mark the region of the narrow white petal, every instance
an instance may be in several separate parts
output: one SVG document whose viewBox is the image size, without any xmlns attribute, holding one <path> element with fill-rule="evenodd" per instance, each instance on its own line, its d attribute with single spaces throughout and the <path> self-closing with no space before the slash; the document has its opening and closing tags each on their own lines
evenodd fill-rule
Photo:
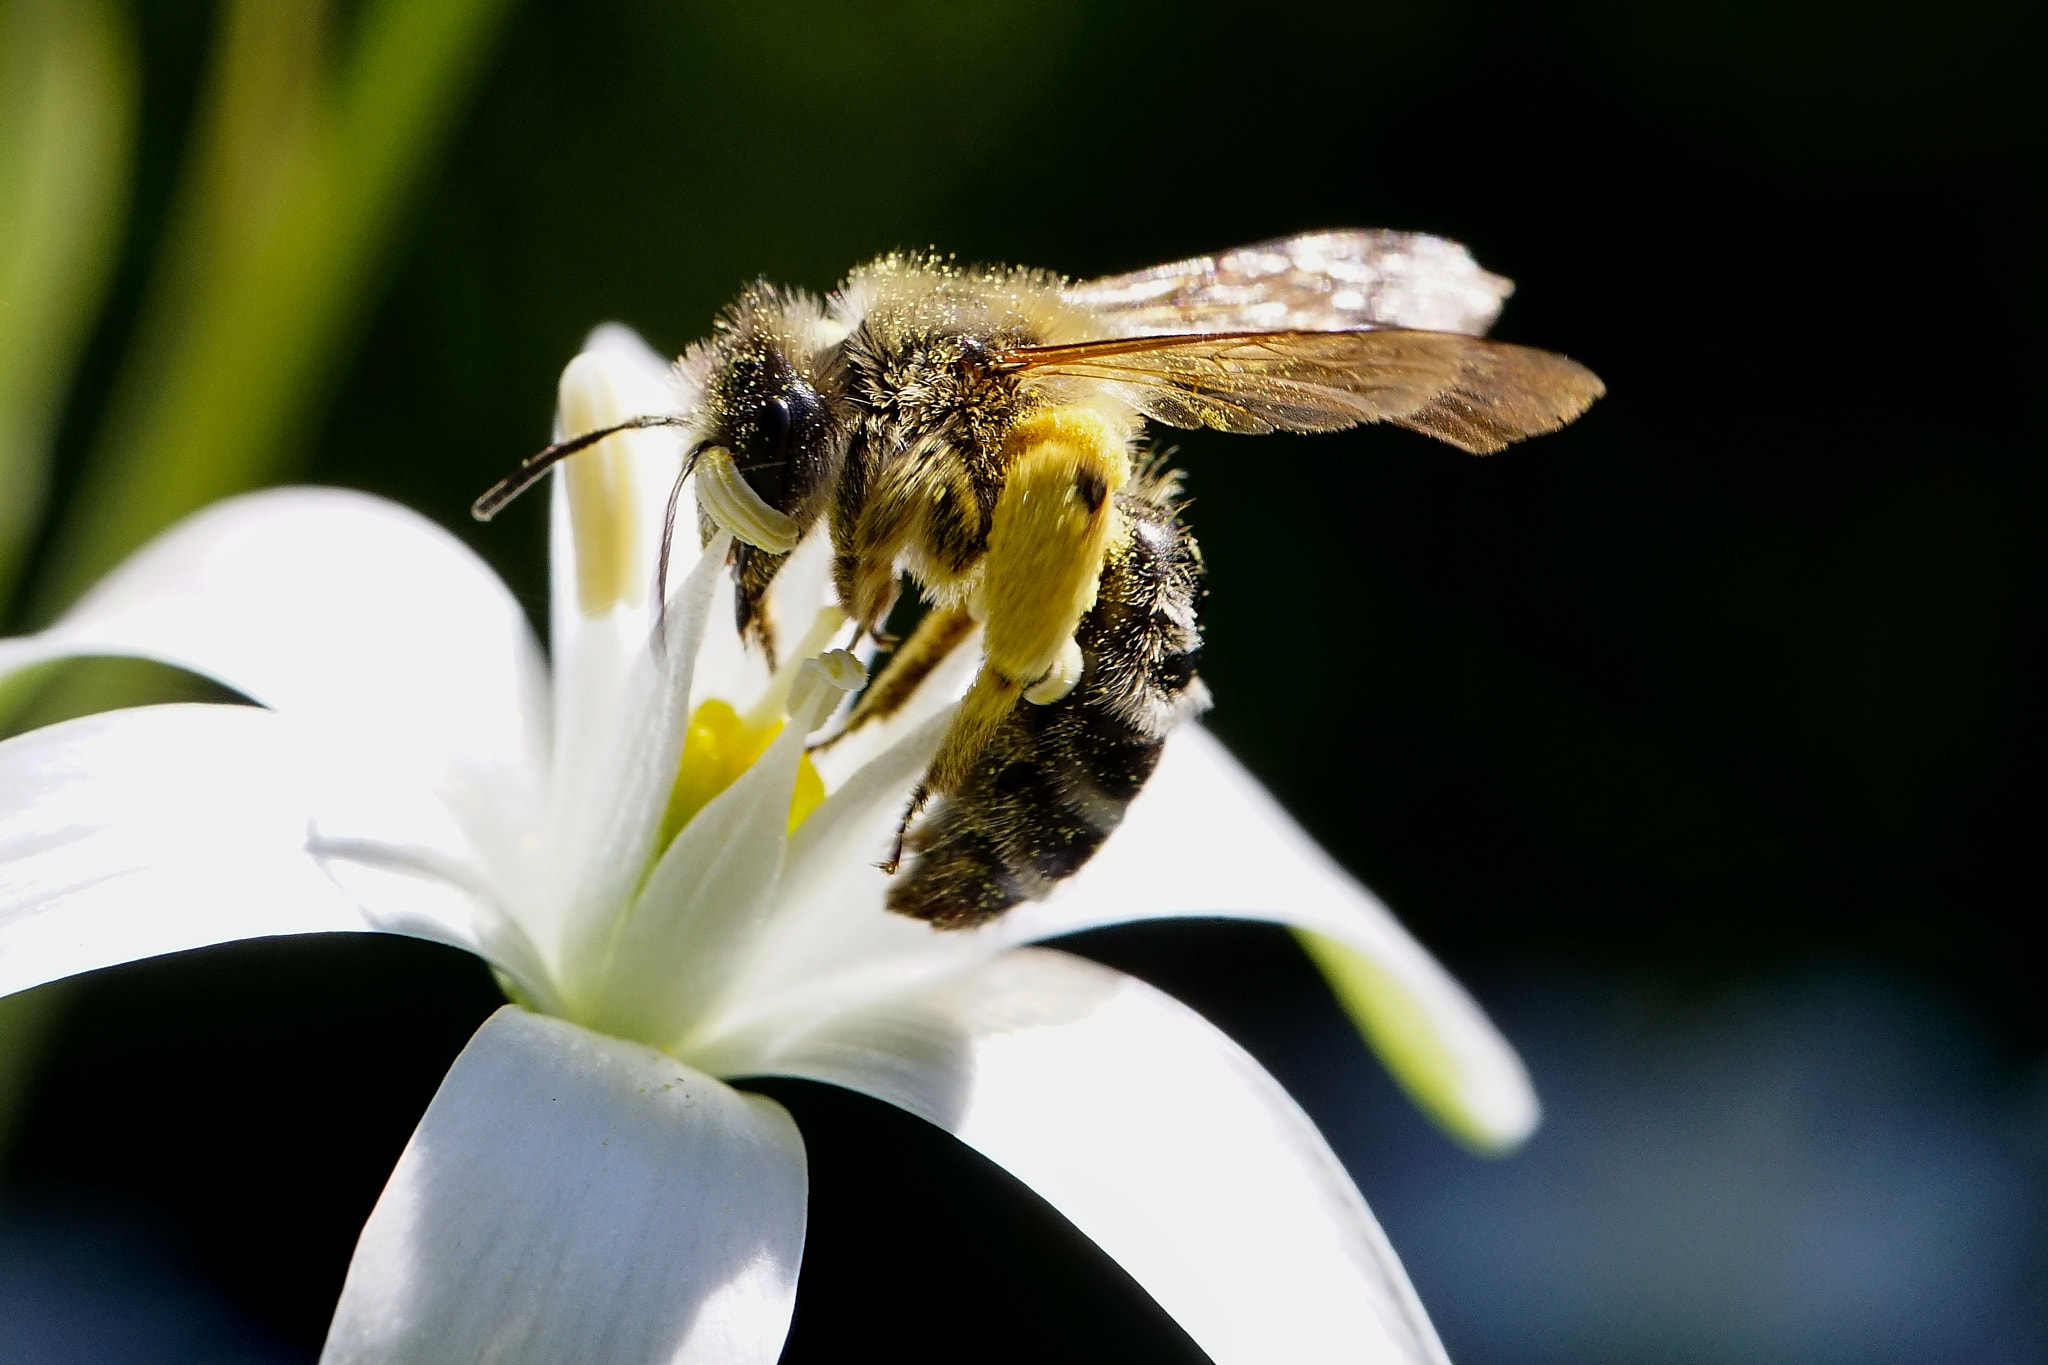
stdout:
<svg viewBox="0 0 2048 1365">
<path fill-rule="evenodd" d="M 570 981 L 572 996 L 595 1027 L 665 1044 L 680 1038 L 722 992 L 733 960 L 757 938 L 782 869 L 792 794 L 806 736 L 800 725 L 789 725 L 750 768 L 692 818 L 663 853 L 630 910 L 605 927 L 608 942 L 585 953 L 590 976 Z"/>
<path fill-rule="evenodd" d="M 716 580 L 692 689 L 693 696 L 697 701 L 715 697 L 729 702 L 743 713 L 751 710 L 754 701 L 769 687 L 771 675 L 761 650 L 741 638 L 735 626 L 735 590 L 729 574 L 720 574 Z M 779 639 L 785 650 L 803 633 L 800 627 L 795 634 Z"/>
<path fill-rule="evenodd" d="M 1528 1137 L 1541 1113 L 1525 1066 L 1473 1000 L 1375 897 L 1333 861 L 1206 729 L 1183 725 L 1167 743 L 1158 768 L 1118 829 L 1083 873 L 1044 902 L 1019 906 L 994 927 L 998 937 L 1017 944 L 1113 923 L 1176 916 L 1215 916 L 1279 921 L 1334 942 L 1326 957 L 1375 1048 L 1415 1099 L 1460 1137 L 1485 1150 L 1508 1148 Z"/>
<path fill-rule="evenodd" d="M 889 914 L 882 908 L 889 878 L 875 864 L 886 855 L 911 786 L 925 769 L 951 718 L 942 711 L 855 772 L 791 836 L 781 878 L 763 930 L 745 957 L 730 966 L 731 983 L 718 1012 L 693 1035 L 688 1055 L 729 1075 L 746 1067 L 747 1059 L 779 1038 L 811 1027 L 819 1019 L 975 966 L 1006 948 L 986 930 L 939 934 L 920 921 Z"/>
<path fill-rule="evenodd" d="M 141 708 L 85 717 L 0 743 L 0 994 L 114 964 L 221 942 L 283 934 L 381 929 L 476 946 L 476 901 L 429 877 L 401 878 L 366 900 L 344 890 L 310 846 L 323 800 L 289 720 L 256 707 L 191 705 Z"/>
<path fill-rule="evenodd" d="M 1398 1261 L 1354 1186 L 1309 1120 L 1249 1056 L 1191 1011 L 1140 982 L 1065 954 L 1022 949 L 940 985 L 843 1017 L 759 1063 L 759 1071 L 831 1082 L 886 1100 L 947 1129 L 1018 1176 L 1120 1262 L 1219 1365 L 1445 1362 L 1443 1351 Z"/>
<path fill-rule="evenodd" d="M 806 639 L 818 624 L 821 609 L 837 604 L 831 581 L 831 550 L 829 530 L 821 523 L 795 549 L 772 583 L 765 604 L 768 624 L 778 649 L 778 664 L 786 668 L 797 661 Z M 765 655 L 755 642 L 742 639 L 736 628 L 735 592 L 729 576 L 717 587 L 708 626 L 700 651 L 693 694 L 698 700 L 715 697 L 729 702 L 743 713 L 753 711 L 772 685 Z M 837 638 L 818 643 L 818 648 L 843 640 L 848 632 L 841 630 Z"/>
<path fill-rule="evenodd" d="M 658 609 L 653 592 L 668 496 L 681 465 L 682 438 L 674 428 L 619 433 L 589 453 L 609 458 L 609 447 L 621 449 L 609 508 L 584 510 L 592 521 L 616 523 L 632 555 L 624 578 L 643 589 L 592 615 L 582 608 L 567 465 L 550 480 L 551 634 L 555 684 L 554 783 L 546 844 L 554 866 L 575 865 L 589 852 L 582 818 L 621 760 L 620 728 L 625 710 L 645 704 L 649 680 L 665 674 L 651 647 L 658 631 L 661 643 L 682 645 L 675 658 L 685 662 L 694 646 L 685 638 L 689 623 L 666 618 L 694 612 L 672 596 L 666 612 Z M 672 373 L 632 330 L 610 323 L 593 331 L 574 367 L 584 387 L 578 403 L 585 420 L 605 426 L 640 415 L 676 412 L 679 403 Z M 690 580 L 699 558 L 697 530 L 685 499 L 667 568 L 671 593 Z M 557 877 L 550 879 L 531 907 L 536 934 L 552 945 L 570 897 Z M 581 434 L 563 428 L 557 415 L 557 438 Z"/>
<path fill-rule="evenodd" d="M 562 943 L 562 975 L 587 977 L 592 961 L 586 954 L 608 947 L 612 920 L 637 892 L 655 857 L 654 845 L 678 771 L 691 705 L 691 682 L 716 590 L 725 578 L 723 562 L 729 539 L 722 534 L 671 596 L 659 644 L 643 640 L 616 686 L 589 692 L 578 676 L 558 679 L 566 710 L 545 842 L 552 858 L 551 876 L 536 904 L 521 917 L 546 944 Z"/>
<path fill-rule="evenodd" d="M 37 636 L 0 642 L 0 674 L 43 659 L 92 653 L 152 658 L 205 675 L 267 706 L 309 722 L 434 791 L 501 867 L 517 857 L 517 840 L 538 818 L 546 769 L 548 717 L 546 668 L 519 605 L 487 566 L 452 536 L 401 506 L 363 495 L 329 489 L 280 489 L 229 499 L 188 518 L 137 552 L 48 630 Z"/>
<path fill-rule="evenodd" d="M 767 596 L 766 609 L 773 628 L 784 652 L 809 630 L 821 609 L 837 605 L 837 594 L 831 578 L 832 550 L 828 528 L 821 522 L 796 548 L 778 572 Z"/>
<path fill-rule="evenodd" d="M 322 1357 L 323 1365 L 564 1365 L 772 1365 L 788 1330 L 805 1230 L 808 1181 L 802 1140 L 787 1113 L 770 1100 L 741 1094 L 659 1052 L 506 1006 L 486 1023 L 455 1063 L 410 1141 L 360 1238 Z"/>
</svg>

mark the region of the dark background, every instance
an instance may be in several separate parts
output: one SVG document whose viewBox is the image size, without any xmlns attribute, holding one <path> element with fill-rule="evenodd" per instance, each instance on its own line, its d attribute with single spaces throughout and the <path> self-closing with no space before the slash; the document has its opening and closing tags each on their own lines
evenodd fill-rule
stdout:
<svg viewBox="0 0 2048 1365">
<path fill-rule="evenodd" d="M 2048 1353 L 2041 1306 L 2048 1002 L 2031 942 L 2045 870 L 2042 376 L 2039 11 L 2016 1 L 1577 3 L 962 5 L 529 0 L 518 8 L 305 459 L 304 476 L 397 497 L 463 534 L 537 609 L 544 589 L 540 501 L 477 528 L 468 499 L 546 438 L 556 373 L 592 324 L 617 317 L 675 352 L 752 276 L 823 290 L 861 257 L 903 245 L 1098 275 L 1309 227 L 1387 225 L 1450 235 L 1519 285 L 1496 334 L 1566 352 L 1602 373 L 1610 395 L 1573 429 L 1480 462 L 1399 430 L 1258 439 L 1175 433 L 1212 579 L 1205 662 L 1216 732 L 1486 1000 L 1529 1056 L 1552 1119 L 1523 1155 L 1493 1166 L 1461 1154 L 1407 1113 L 1283 934 L 1244 926 L 1148 926 L 1075 945 L 1176 991 L 1253 1047 L 1322 1123 L 1384 1219 L 1458 1360 L 2029 1360 Z M 101 974 L 80 988 L 8 1167 L 0 1290 L 104 1326 L 155 1292 L 187 1316 L 151 1360 L 311 1359 L 359 1223 L 448 1061 L 496 998 L 476 963 L 414 943 L 240 946 Z M 778 1083 L 814 1150 L 817 1201 L 791 1360 L 869 1345 L 901 1358 L 1177 1358 L 1188 1349 L 1105 1260 L 979 1159 L 864 1100 Z M 140 187 L 126 268 L 66 422 L 66 450 L 83 448 L 161 221 L 210 38 L 207 5 L 142 3 L 145 108 Z M 72 1288 L 9 1290 L 9 1255 Z"/>
</svg>

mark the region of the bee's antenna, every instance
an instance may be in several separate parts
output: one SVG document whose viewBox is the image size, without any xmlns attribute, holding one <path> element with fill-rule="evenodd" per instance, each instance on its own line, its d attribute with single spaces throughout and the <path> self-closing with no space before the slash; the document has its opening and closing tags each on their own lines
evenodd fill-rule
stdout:
<svg viewBox="0 0 2048 1365">
<path fill-rule="evenodd" d="M 697 453 L 694 449 L 685 459 L 667 498 L 658 552 L 654 586 L 656 607 L 653 629 L 653 645 L 658 656 L 665 648 L 665 621 L 668 574 L 680 496 L 685 482 L 693 470 Z"/>
<path fill-rule="evenodd" d="M 658 427 L 687 425 L 689 419 L 677 414 L 648 414 L 635 417 L 613 426 L 583 434 L 551 445 L 523 461 L 515 470 L 490 488 L 472 504 L 472 515 L 476 520 L 486 522 L 539 479 L 541 475 L 561 461 L 618 432 Z"/>
</svg>

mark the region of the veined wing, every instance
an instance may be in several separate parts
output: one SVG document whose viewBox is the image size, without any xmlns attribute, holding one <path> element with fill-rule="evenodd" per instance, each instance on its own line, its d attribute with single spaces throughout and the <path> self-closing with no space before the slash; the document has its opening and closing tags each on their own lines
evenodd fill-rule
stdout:
<svg viewBox="0 0 2048 1365">
<path fill-rule="evenodd" d="M 1380 230 L 1340 230 L 1282 238 L 1125 274 L 1077 283 L 1062 292 L 1066 301 L 1095 312 L 1111 336 L 1403 328 L 1480 335 L 1492 325 L 1513 283 L 1480 268 L 1463 245 L 1425 234 Z"/>
<path fill-rule="evenodd" d="M 1453 333 L 1386 329 L 1342 331 L 1299 331 L 1122 338 L 1070 345 L 1011 348 L 994 356 L 994 364 L 1037 381 L 1065 379 L 1100 382 L 1145 415 L 1171 426 L 1256 434 L 1274 431 L 1322 432 L 1383 420 L 1429 435 L 1474 454 L 1489 454 L 1528 437 L 1557 430 L 1582 414 L 1605 388 L 1591 370 L 1555 353 Z"/>
</svg>

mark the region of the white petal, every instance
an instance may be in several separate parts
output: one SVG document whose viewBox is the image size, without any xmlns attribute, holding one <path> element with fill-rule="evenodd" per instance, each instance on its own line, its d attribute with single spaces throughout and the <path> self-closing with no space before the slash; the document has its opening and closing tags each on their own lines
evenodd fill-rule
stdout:
<svg viewBox="0 0 2048 1365">
<path fill-rule="evenodd" d="M 1486 1151 L 1512 1147 L 1533 1132 L 1541 1112 L 1522 1061 L 1467 993 L 1399 923 L 1383 904 L 1333 861 L 1205 729 L 1182 725 L 1166 744 L 1159 766 L 1119 828 L 1082 873 L 1044 902 L 1020 905 L 994 927 L 1007 943 L 1029 942 L 1106 924 L 1174 916 L 1215 916 L 1278 921 L 1325 939 L 1311 944 L 1381 1057 L 1418 1102 L 1461 1138 Z"/>
<path fill-rule="evenodd" d="M 383 888 L 380 907 L 365 910 L 331 878 L 308 846 L 320 804 L 291 724 L 275 713 L 247 706 L 165 706 L 88 716 L 0 743 L 0 994 L 107 965 L 218 943 L 280 934 L 385 929 L 474 946 L 473 902 L 426 878 Z"/>
<path fill-rule="evenodd" d="M 729 574 L 722 574 L 717 578 L 692 690 L 698 700 L 714 697 L 727 701 L 744 714 L 769 685 L 771 678 L 763 653 L 751 643 L 742 640 L 736 628 L 735 589 Z M 799 627 L 793 635 L 780 635 L 779 642 L 786 651 L 804 631 Z"/>
<path fill-rule="evenodd" d="M 607 944 L 588 953 L 591 978 L 570 981 L 571 994 L 595 1028 L 665 1044 L 676 1040 L 704 1013 L 728 982 L 731 962 L 757 938 L 782 869 L 792 795 L 807 734 L 800 725 L 789 724 L 754 764 L 691 819 L 661 856 L 631 908 L 606 927 Z"/>
<path fill-rule="evenodd" d="M 889 1101 L 944 1127 L 1022 1179 L 1123 1265 L 1219 1365 L 1330 1362 L 1444 1362 L 1444 1353 L 1397 1259 L 1352 1183 L 1309 1120 L 1249 1056 L 1191 1011 L 1140 982 L 1065 954 L 1023 949 L 932 988 L 846 1016 L 761 1062 L 760 1071 L 832 1082 Z"/>
<path fill-rule="evenodd" d="M 1271 920 L 1295 926 L 1383 1060 L 1421 1106 L 1459 1137 L 1481 1151 L 1508 1150 L 1533 1132 L 1541 1113 L 1525 1066 L 1473 1000 L 1373 895 L 1335 864 L 1205 729 L 1185 724 L 1168 740 L 1158 770 L 1094 861 L 1046 901 L 1021 905 L 981 930 L 938 932 L 881 910 L 887 879 L 873 869 L 901 808 L 901 784 L 913 780 L 931 750 L 908 741 L 854 774 L 793 840 L 782 909 L 749 974 L 750 985 L 725 1027 L 742 1053 L 779 1029 L 804 1027 L 815 1014 L 962 969 L 1017 945 L 1110 924 L 1147 919 L 1206 916 Z M 724 1068 L 728 1044 L 698 1055 Z"/>
<path fill-rule="evenodd" d="M 729 575 L 717 585 L 692 691 L 695 699 L 716 698 L 726 700 L 744 714 L 756 707 L 772 680 L 765 655 L 753 641 L 743 640 L 736 629 L 735 591 Z M 786 667 L 797 662 L 799 649 L 816 624 L 822 608 L 836 605 L 836 594 L 830 582 L 831 552 L 829 530 L 821 523 L 801 542 L 778 573 L 768 593 L 764 608 L 779 651 L 778 663 Z"/>
<path fill-rule="evenodd" d="M 324 489 L 280 489 L 229 499 L 188 518 L 136 553 L 42 635 L 0 642 L 0 673 L 62 655 L 107 654 L 148 657 L 209 676 L 263 704 L 316 725 L 435 791 L 499 867 L 516 857 L 516 842 L 538 819 L 545 775 L 548 721 L 546 668 L 519 605 L 496 576 L 459 541 L 404 507 L 360 494 Z"/>
<path fill-rule="evenodd" d="M 488 1361 L 495 1365 L 772 1365 L 788 1330 L 805 1230 L 807 1179 L 802 1140 L 788 1114 L 770 1100 L 742 1094 L 655 1051 L 508 1006 L 489 1019 L 455 1063 L 410 1141 L 360 1238 L 322 1357 L 323 1365 L 431 1365 Z"/>
<path fill-rule="evenodd" d="M 778 572 L 768 592 L 765 608 L 784 653 L 811 627 L 821 609 L 837 605 L 837 594 L 832 581 L 832 550 L 828 526 L 821 522 L 796 548 Z"/>
<path fill-rule="evenodd" d="M 638 890 L 655 858 L 655 843 L 677 775 L 691 706 L 691 680 L 717 586 L 724 580 L 724 548 L 730 540 L 722 534 L 671 597 L 659 648 L 644 640 L 615 686 L 586 691 L 587 675 L 558 678 L 565 711 L 545 843 L 551 855 L 550 878 L 522 916 L 550 952 L 560 942 L 562 975 L 587 978 L 593 953 L 606 951 L 613 921 Z"/>
<path fill-rule="evenodd" d="M 986 930 L 939 934 L 923 922 L 887 913 L 882 906 L 889 878 L 875 865 L 887 852 L 910 787 L 925 769 L 951 718 L 942 711 L 857 771 L 790 836 L 782 877 L 767 922 L 749 954 L 730 968 L 731 982 L 718 1013 L 692 1037 L 687 1055 L 722 1074 L 736 1074 L 750 1057 L 777 1038 L 804 1031 L 820 1019 L 978 965 L 1006 948 Z"/>
</svg>

